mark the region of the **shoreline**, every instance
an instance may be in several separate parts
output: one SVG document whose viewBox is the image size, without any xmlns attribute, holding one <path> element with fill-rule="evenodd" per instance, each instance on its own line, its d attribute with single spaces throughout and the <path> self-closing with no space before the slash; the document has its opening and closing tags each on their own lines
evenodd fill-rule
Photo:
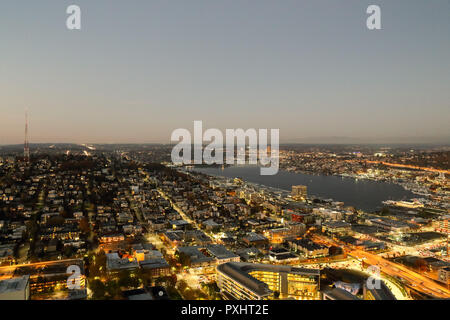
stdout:
<svg viewBox="0 0 450 320">
<path fill-rule="evenodd" d="M 225 176 L 218 173 L 203 172 L 202 169 L 205 169 L 205 166 L 199 167 L 194 166 L 186 169 L 188 172 L 191 171 L 213 177 L 222 179 L 227 182 L 231 181 L 235 178 L 239 177 L 248 185 L 266 189 L 275 193 L 283 194 L 283 196 L 287 196 L 290 194 L 290 190 L 282 187 L 275 187 L 263 183 L 250 181 L 238 176 L 232 177 Z M 312 193 L 307 197 L 313 200 L 317 200 L 329 202 L 340 202 L 344 203 L 344 207 L 353 207 L 357 210 L 368 213 L 379 212 L 384 206 L 383 201 L 391 200 L 393 199 L 387 198 L 379 201 L 378 205 L 375 205 L 370 208 L 363 208 L 359 205 L 347 203 L 350 202 L 337 199 L 336 196 L 326 195 L 320 196 Z M 321 177 L 331 177 L 347 179 L 353 183 L 357 183 L 358 179 L 350 176 L 336 175 L 326 175 L 289 171 L 281 168 L 280 171 L 290 174 L 297 174 Z M 403 191 L 413 193 L 397 183 L 393 183 L 388 181 L 382 181 L 371 179 L 361 179 L 368 182 L 381 183 L 387 183 L 397 187 L 401 187 Z M 230 166 L 230 168 L 235 167 L 247 167 L 242 165 L 240 166 Z M 407 199 L 413 199 L 413 197 L 407 197 Z M 255 166 L 246 166 L 250 168 Z M 219 169 L 216 166 L 214 169 Z M 401 198 L 396 200 L 402 200 Z"/>
</svg>

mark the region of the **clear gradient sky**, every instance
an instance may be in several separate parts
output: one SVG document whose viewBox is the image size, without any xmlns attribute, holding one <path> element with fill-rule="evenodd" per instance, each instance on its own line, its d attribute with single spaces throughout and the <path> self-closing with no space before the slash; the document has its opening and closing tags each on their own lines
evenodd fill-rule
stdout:
<svg viewBox="0 0 450 320">
<path fill-rule="evenodd" d="M 341 0 L 279 0 L 70 0 L 1 0 L 0 8 L 0 144 L 23 143 L 24 109 L 30 108 L 30 142 L 122 143 L 127 142 L 170 142 L 171 131 L 177 128 L 192 129 L 194 120 L 202 120 L 206 128 L 279 128 L 281 142 L 326 142 L 336 136 L 359 142 L 450 142 L 450 0 Z M 369 4 L 381 5 L 383 30 L 370 32 L 366 27 L 366 9 Z M 80 5 L 82 12 L 82 31 L 66 30 L 66 7 L 71 4 Z"/>
</svg>

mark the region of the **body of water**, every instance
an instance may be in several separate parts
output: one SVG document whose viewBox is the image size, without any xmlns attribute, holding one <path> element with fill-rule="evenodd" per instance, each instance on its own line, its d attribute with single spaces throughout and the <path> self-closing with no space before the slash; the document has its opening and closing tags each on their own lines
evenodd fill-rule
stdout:
<svg viewBox="0 0 450 320">
<path fill-rule="evenodd" d="M 290 172 L 280 170 L 277 175 L 271 176 L 264 176 L 260 175 L 260 169 L 255 166 L 231 166 L 223 169 L 219 167 L 209 167 L 195 168 L 196 171 L 211 175 L 222 176 L 230 178 L 240 177 L 245 181 L 286 190 L 291 190 L 292 185 L 306 185 L 308 189 L 308 195 L 312 195 L 324 199 L 331 199 L 344 202 L 346 206 L 351 206 L 368 212 L 372 212 L 379 209 L 383 206 L 382 201 L 387 200 L 404 200 L 418 197 L 411 192 L 398 185 L 391 183 L 366 180 L 356 180 L 351 178 L 335 176 L 315 175 Z"/>
</svg>

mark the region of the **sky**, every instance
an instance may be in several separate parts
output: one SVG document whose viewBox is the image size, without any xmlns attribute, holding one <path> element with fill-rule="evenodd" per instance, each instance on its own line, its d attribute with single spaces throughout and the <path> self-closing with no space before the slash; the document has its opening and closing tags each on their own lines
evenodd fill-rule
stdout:
<svg viewBox="0 0 450 320">
<path fill-rule="evenodd" d="M 193 120 L 202 120 L 204 128 L 233 128 L 280 129 L 280 142 L 326 143 L 331 142 L 450 142 L 450 0 L 368 0 L 307 0 L 129 0 L 39 0 L 2 0 L 0 7 L 0 144 L 24 143 L 24 109 L 29 108 L 30 124 L 30 142 L 119 143 L 169 143 L 172 130 L 179 128 L 193 129 Z M 381 30 L 367 30 L 367 7 L 373 3 L 381 7 Z M 71 3 L 81 7 L 81 30 L 68 30 L 66 9 Z"/>
</svg>

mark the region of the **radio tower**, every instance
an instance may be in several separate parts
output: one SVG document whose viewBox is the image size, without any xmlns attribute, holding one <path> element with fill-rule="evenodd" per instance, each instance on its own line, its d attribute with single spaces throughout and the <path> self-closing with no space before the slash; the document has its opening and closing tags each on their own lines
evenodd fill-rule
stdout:
<svg viewBox="0 0 450 320">
<path fill-rule="evenodd" d="M 30 154 L 28 136 L 28 112 L 26 109 L 25 114 L 25 131 L 24 150 L 24 160 L 27 162 L 31 161 L 30 160 Z"/>
</svg>

